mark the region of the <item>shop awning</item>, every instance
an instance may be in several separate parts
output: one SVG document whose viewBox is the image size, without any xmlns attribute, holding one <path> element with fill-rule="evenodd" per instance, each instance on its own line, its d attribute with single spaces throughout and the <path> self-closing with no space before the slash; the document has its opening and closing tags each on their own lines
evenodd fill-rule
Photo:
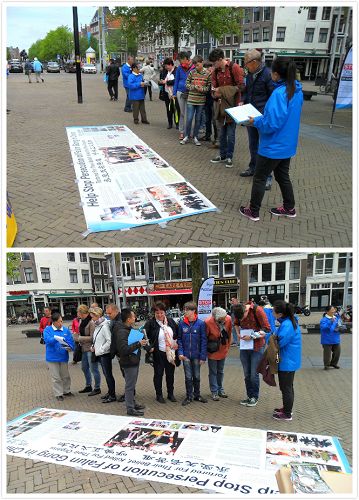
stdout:
<svg viewBox="0 0 359 500">
<path fill-rule="evenodd" d="M 172 289 L 170 290 L 157 290 L 149 292 L 148 295 L 173 295 L 188 294 L 192 294 L 192 289 L 181 289 L 175 290 L 177 289 Z"/>
<path fill-rule="evenodd" d="M 298 53 L 292 52 L 294 53 L 288 52 L 276 52 L 276 55 L 279 56 L 297 57 L 308 58 L 318 58 L 325 59 L 323 58 L 329 59 L 330 56 L 328 55 L 323 54 L 303 53 L 298 52 Z"/>
<path fill-rule="evenodd" d="M 7 301 L 27 301 L 29 299 L 30 295 L 31 294 L 25 294 L 21 295 L 15 295 L 7 296 Z"/>
<path fill-rule="evenodd" d="M 89 293 L 62 293 L 56 294 L 58 293 L 48 294 L 48 298 L 77 298 L 93 296 L 95 294 L 91 292 Z"/>
</svg>

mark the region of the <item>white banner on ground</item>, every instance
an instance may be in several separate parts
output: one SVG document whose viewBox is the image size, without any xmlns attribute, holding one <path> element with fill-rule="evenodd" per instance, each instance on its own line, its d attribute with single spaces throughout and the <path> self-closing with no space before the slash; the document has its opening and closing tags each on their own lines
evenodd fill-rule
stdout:
<svg viewBox="0 0 359 500">
<path fill-rule="evenodd" d="M 198 315 L 199 319 L 203 320 L 207 318 L 211 314 L 212 310 L 213 289 L 214 285 L 214 277 L 210 277 L 203 282 L 200 289 L 199 293 L 198 304 Z"/>
<path fill-rule="evenodd" d="M 275 473 L 277 469 L 291 461 L 315 463 L 328 470 L 351 472 L 346 458 L 337 438 L 299 433 L 242 428 L 207 424 L 157 420 L 42 408 L 38 408 L 7 423 L 7 454 L 16 456 L 90 470 L 128 476 L 142 480 L 150 480 L 191 487 L 239 496 L 278 493 Z"/>
<path fill-rule="evenodd" d="M 347 53 L 339 78 L 339 82 L 336 101 L 335 106 L 336 109 L 351 108 L 352 106 L 353 95 L 352 82 L 352 49 L 351 47 Z"/>
<path fill-rule="evenodd" d="M 123 125 L 101 125 L 84 127 L 66 127 L 67 133 L 88 231 L 92 232 L 125 229 L 148 224 L 161 223 L 186 216 L 217 210 L 215 206 L 192 185 L 185 180 L 180 174 L 127 127 Z"/>
</svg>

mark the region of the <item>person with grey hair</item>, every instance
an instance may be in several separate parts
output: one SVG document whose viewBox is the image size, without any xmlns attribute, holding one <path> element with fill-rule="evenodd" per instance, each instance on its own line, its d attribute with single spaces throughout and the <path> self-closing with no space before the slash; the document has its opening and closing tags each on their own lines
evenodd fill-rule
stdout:
<svg viewBox="0 0 359 500">
<path fill-rule="evenodd" d="M 146 62 L 140 70 L 140 73 L 142 73 L 144 78 L 145 86 L 144 88 L 145 98 L 147 93 L 147 88 L 149 93 L 150 101 L 152 101 L 152 91 L 151 80 L 153 80 L 156 74 L 154 67 L 150 60 L 146 60 Z"/>
<path fill-rule="evenodd" d="M 253 49 L 246 52 L 244 59 L 244 64 L 248 71 L 246 79 L 246 88 L 244 98 L 244 104 L 251 104 L 262 113 L 266 104 L 274 89 L 274 82 L 271 76 L 271 70 L 262 61 L 262 55 L 258 50 Z M 257 128 L 253 127 L 247 127 L 248 141 L 250 153 L 250 162 L 248 168 L 244 171 L 240 173 L 240 177 L 250 177 L 254 175 L 259 142 L 259 133 Z M 265 190 L 270 190 L 272 183 L 272 175 L 270 174 L 267 178 Z"/>
<path fill-rule="evenodd" d="M 205 319 L 206 332 L 207 338 L 207 351 L 209 374 L 209 384 L 213 401 L 219 401 L 219 398 L 227 398 L 227 394 L 225 392 L 223 387 L 225 359 L 228 355 L 231 343 L 232 335 L 232 318 L 227 314 L 226 310 L 220 307 L 215 307 L 212 311 L 212 315 Z"/>
</svg>

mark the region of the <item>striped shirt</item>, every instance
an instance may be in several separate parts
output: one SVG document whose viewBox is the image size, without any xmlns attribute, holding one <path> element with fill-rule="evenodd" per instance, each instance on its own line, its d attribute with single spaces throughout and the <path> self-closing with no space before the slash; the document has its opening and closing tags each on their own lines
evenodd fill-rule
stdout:
<svg viewBox="0 0 359 500">
<path fill-rule="evenodd" d="M 188 99 L 187 103 L 195 105 L 204 105 L 206 101 L 206 93 L 210 90 L 211 84 L 211 74 L 204 68 L 200 73 L 195 69 L 188 75 L 186 83 L 186 87 L 189 91 Z"/>
</svg>

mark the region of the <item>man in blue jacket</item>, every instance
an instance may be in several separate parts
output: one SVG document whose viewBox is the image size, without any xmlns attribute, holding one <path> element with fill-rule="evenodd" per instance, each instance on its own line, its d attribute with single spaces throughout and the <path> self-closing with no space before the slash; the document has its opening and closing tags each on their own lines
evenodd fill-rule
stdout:
<svg viewBox="0 0 359 500">
<path fill-rule="evenodd" d="M 129 97 L 128 76 L 131 74 L 131 67 L 134 62 L 134 60 L 133 56 L 128 56 L 127 62 L 122 65 L 122 77 L 123 87 L 125 88 L 126 94 L 126 100 L 124 110 L 126 112 L 132 112 L 132 108 L 131 103 Z"/>
<path fill-rule="evenodd" d="M 323 349 L 323 356 L 324 370 L 329 370 L 331 366 L 339 370 L 338 364 L 341 350 L 340 341 L 340 336 L 339 327 L 340 317 L 336 316 L 336 309 L 331 305 L 326 307 L 324 315 L 320 322 L 321 342 Z"/>
<path fill-rule="evenodd" d="M 74 350 L 75 345 L 70 331 L 67 327 L 63 326 L 63 320 L 60 314 L 56 312 L 51 315 L 52 324 L 46 327 L 43 334 L 46 348 L 46 361 L 52 377 L 53 388 L 55 396 L 58 401 L 63 401 L 65 396 L 74 396 L 70 390 L 71 380 L 68 368 L 69 352 Z M 61 342 L 54 337 L 56 336 L 61 337 L 67 344 L 67 346 L 63 346 Z"/>
<path fill-rule="evenodd" d="M 135 124 L 139 124 L 139 112 L 141 115 L 141 120 L 143 124 L 149 124 L 147 119 L 145 107 L 144 78 L 140 72 L 137 64 L 133 63 L 131 67 L 132 72 L 128 77 L 129 98 L 132 105 L 134 122 Z"/>
<path fill-rule="evenodd" d="M 178 57 L 180 64 L 176 70 L 174 86 L 173 87 L 173 99 L 177 99 L 177 102 L 180 109 L 180 113 L 179 128 L 180 134 L 179 138 L 182 140 L 184 137 L 186 118 L 187 103 L 188 91 L 186 87 L 186 83 L 189 73 L 195 69 L 194 65 L 190 59 L 187 52 L 180 52 Z"/>
<path fill-rule="evenodd" d="M 207 399 L 203 398 L 200 394 L 200 366 L 205 363 L 207 356 L 207 340 L 205 323 L 197 317 L 197 305 L 193 302 L 187 302 L 184 306 L 185 315 L 184 319 L 180 321 L 178 335 L 178 349 L 179 359 L 183 361 L 185 377 L 186 393 L 186 398 L 182 403 L 183 407 L 189 404 L 193 401 L 198 401 L 203 403 L 207 403 Z"/>
<path fill-rule="evenodd" d="M 41 79 L 42 82 L 44 82 L 44 80 L 41 76 L 42 67 L 42 63 L 39 61 L 37 57 L 34 57 L 33 67 L 35 74 L 37 83 L 40 83 L 39 79 Z"/>
</svg>

